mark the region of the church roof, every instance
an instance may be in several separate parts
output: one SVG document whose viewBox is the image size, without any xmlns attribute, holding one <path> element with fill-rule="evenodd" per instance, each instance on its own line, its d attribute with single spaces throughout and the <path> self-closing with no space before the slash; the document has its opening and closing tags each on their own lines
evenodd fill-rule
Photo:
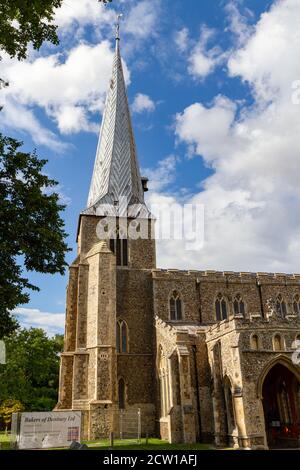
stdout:
<svg viewBox="0 0 300 470">
<path fill-rule="evenodd" d="M 109 85 L 101 127 L 94 168 L 88 199 L 87 209 L 81 214 L 96 215 L 115 215 L 134 217 L 138 215 L 148 218 L 152 216 L 144 203 L 144 192 L 140 174 L 137 155 L 128 102 L 120 52 L 118 27 L 116 39 L 116 46 L 113 64 L 112 76 Z"/>
</svg>

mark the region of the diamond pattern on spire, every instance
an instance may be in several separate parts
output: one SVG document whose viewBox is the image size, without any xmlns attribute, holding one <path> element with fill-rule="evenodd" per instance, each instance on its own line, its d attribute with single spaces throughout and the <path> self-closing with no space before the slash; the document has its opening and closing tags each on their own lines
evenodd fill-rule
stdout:
<svg viewBox="0 0 300 470">
<path fill-rule="evenodd" d="M 150 215 L 144 201 L 144 195 L 138 163 L 135 142 L 132 127 L 121 58 L 118 39 L 117 38 L 112 74 L 107 95 L 96 156 L 93 174 L 88 199 L 87 209 L 82 213 L 91 214 L 106 215 L 107 210 L 102 209 L 105 204 L 114 207 L 109 209 L 110 215 L 123 215 L 143 213 Z"/>
</svg>

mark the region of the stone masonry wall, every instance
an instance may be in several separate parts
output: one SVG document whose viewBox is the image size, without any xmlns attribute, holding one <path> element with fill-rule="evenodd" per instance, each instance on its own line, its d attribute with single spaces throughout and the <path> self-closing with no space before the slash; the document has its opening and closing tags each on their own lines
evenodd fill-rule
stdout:
<svg viewBox="0 0 300 470">
<path fill-rule="evenodd" d="M 258 395 L 258 382 L 267 366 L 282 358 L 291 362 L 292 343 L 300 334 L 300 317 L 293 312 L 293 296 L 300 293 L 300 275 L 266 274 L 201 271 L 161 270 L 155 268 L 155 240 L 129 240 L 129 267 L 116 267 L 114 256 L 97 237 L 96 227 L 101 217 L 82 215 L 78 237 L 78 256 L 71 267 L 67 296 L 65 351 L 61 360 L 59 407 L 67 409 L 76 405 L 85 410 L 85 425 L 90 437 L 106 433 L 116 426 L 115 417 L 117 410 L 117 380 L 122 377 L 126 386 L 126 409 L 135 411 L 140 407 L 144 415 L 143 431 L 153 435 L 159 422 L 161 435 L 175 442 L 185 439 L 192 441 L 195 436 L 208 441 L 214 433 L 217 440 L 225 439 L 226 402 L 222 390 L 226 377 L 230 383 L 236 415 L 236 427 L 230 431 L 233 445 L 265 447 L 264 417 L 261 399 Z M 172 369 L 172 388 L 170 414 L 161 420 L 157 363 L 161 345 Z M 129 352 L 116 355 L 115 323 L 118 318 L 127 321 Z M 174 289 L 181 293 L 183 316 L 182 321 L 170 322 L 169 299 Z M 227 303 L 228 319 L 216 323 L 215 300 L 220 292 Z M 280 293 L 287 303 L 287 317 L 281 320 L 274 311 L 276 298 Z M 245 318 L 234 317 L 233 300 L 238 293 L 245 303 Z M 273 342 L 275 334 L 280 334 L 283 341 L 282 351 L 274 351 Z M 258 351 L 251 350 L 251 338 L 254 333 L 260 338 Z M 216 345 L 221 350 L 220 365 L 216 364 Z M 155 317 L 161 322 L 159 327 L 155 328 Z"/>
<path fill-rule="evenodd" d="M 125 410 L 131 409 L 134 405 L 136 409 L 138 404 L 148 411 L 144 414 L 144 418 L 143 425 L 148 433 L 154 434 L 155 428 L 155 404 L 156 400 L 155 391 L 155 340 L 153 324 L 152 278 L 151 271 L 143 270 L 121 268 L 117 268 L 117 318 L 126 322 L 128 329 L 128 352 L 117 354 L 117 373 L 118 379 L 123 378 L 125 382 L 126 390 L 126 406 Z"/>
</svg>

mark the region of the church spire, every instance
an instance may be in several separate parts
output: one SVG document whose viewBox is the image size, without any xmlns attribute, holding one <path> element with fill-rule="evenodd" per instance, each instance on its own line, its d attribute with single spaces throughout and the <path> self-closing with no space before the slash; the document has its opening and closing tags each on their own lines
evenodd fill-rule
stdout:
<svg viewBox="0 0 300 470">
<path fill-rule="evenodd" d="M 88 199 L 88 208 L 82 213 L 101 215 L 126 215 L 135 217 L 139 214 L 149 217 L 149 212 L 144 203 L 144 191 L 139 169 L 135 142 L 132 127 L 119 45 L 120 39 L 120 14 L 118 18 L 116 33 L 116 43 L 112 74 L 107 94 L 105 108 L 103 115 L 93 174 Z"/>
</svg>

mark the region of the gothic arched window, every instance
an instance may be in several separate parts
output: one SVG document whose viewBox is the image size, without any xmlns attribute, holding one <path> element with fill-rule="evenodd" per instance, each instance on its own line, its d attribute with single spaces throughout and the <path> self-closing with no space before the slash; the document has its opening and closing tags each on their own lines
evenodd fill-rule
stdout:
<svg viewBox="0 0 300 470">
<path fill-rule="evenodd" d="M 128 328 L 126 322 L 122 320 L 118 320 L 116 326 L 116 343 L 117 353 L 127 353 L 128 351 Z"/>
<path fill-rule="evenodd" d="M 181 297 L 178 291 L 174 290 L 171 295 L 169 303 L 170 309 L 170 320 L 182 320 L 182 302 Z"/>
<path fill-rule="evenodd" d="M 118 382 L 118 399 L 119 409 L 125 409 L 125 383 L 123 378 L 120 378 Z"/>
<path fill-rule="evenodd" d="M 300 313 L 300 296 L 297 294 L 296 294 L 293 299 L 293 310 L 294 314 L 299 315 Z"/>
<path fill-rule="evenodd" d="M 128 242 L 127 238 L 124 237 L 126 236 L 120 236 L 120 234 L 118 230 L 111 239 L 110 237 L 110 249 L 116 256 L 116 265 L 119 266 L 128 266 Z"/>
<path fill-rule="evenodd" d="M 276 309 L 277 315 L 281 317 L 281 318 L 285 318 L 287 313 L 286 303 L 281 294 L 280 293 L 277 297 L 276 302 Z"/>
<path fill-rule="evenodd" d="M 245 305 L 243 300 L 240 294 L 237 294 L 234 299 L 233 305 L 234 309 L 234 314 L 236 315 L 240 315 L 245 316 Z"/>
<path fill-rule="evenodd" d="M 227 305 L 226 301 L 221 293 L 219 293 L 216 299 L 215 303 L 216 317 L 217 321 L 221 321 L 222 320 L 227 319 Z"/>
</svg>

